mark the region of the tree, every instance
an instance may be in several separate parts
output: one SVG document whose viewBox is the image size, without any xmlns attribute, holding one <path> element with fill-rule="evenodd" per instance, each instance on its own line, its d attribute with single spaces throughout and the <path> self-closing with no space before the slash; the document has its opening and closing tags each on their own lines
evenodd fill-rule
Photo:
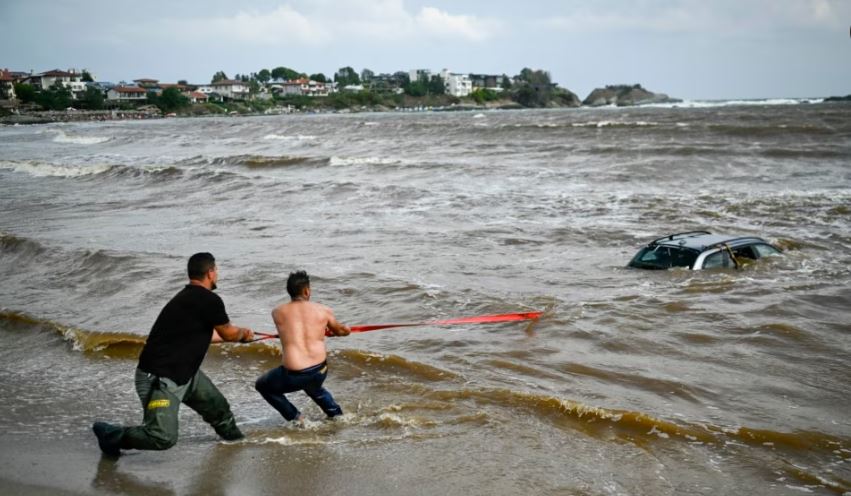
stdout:
<svg viewBox="0 0 851 496">
<path fill-rule="evenodd" d="M 355 85 L 360 84 L 360 79 L 357 73 L 352 67 L 348 66 L 339 69 L 335 74 L 334 79 L 340 86 Z"/>
<path fill-rule="evenodd" d="M 371 81 L 374 77 L 375 75 L 373 71 L 367 68 L 364 68 L 361 72 L 361 81 L 365 83 Z"/>
<path fill-rule="evenodd" d="M 82 72 L 81 77 L 81 81 L 86 82 L 94 82 L 92 75 L 88 72 L 89 71 L 84 69 Z"/>
<path fill-rule="evenodd" d="M 404 93 L 410 96 L 419 97 L 425 96 L 427 93 L 427 85 L 423 80 L 419 80 L 411 82 L 410 81 L 403 85 Z"/>
<path fill-rule="evenodd" d="M 274 79 L 281 79 L 290 80 L 299 79 L 300 74 L 292 69 L 285 67 L 275 67 L 271 72 L 271 77 Z"/>
<path fill-rule="evenodd" d="M 442 77 L 438 75 L 433 75 L 430 80 L 428 84 L 427 89 L 428 93 L 434 95 L 441 95 L 445 93 L 446 89 L 444 81 Z"/>
<path fill-rule="evenodd" d="M 272 77 L 271 72 L 267 69 L 262 69 L 256 74 L 256 79 L 262 83 L 267 83 Z"/>
<path fill-rule="evenodd" d="M 227 80 L 228 78 L 224 71 L 217 71 L 213 76 L 211 82 L 215 83 L 222 80 Z"/>
<path fill-rule="evenodd" d="M 14 83 L 14 89 L 15 93 L 18 99 L 20 99 L 22 103 L 28 103 L 35 102 L 37 97 L 37 93 L 35 87 L 29 84 L 25 83 Z"/>
<path fill-rule="evenodd" d="M 103 108 L 104 104 L 104 96 L 101 90 L 93 86 L 87 86 L 86 90 L 81 99 L 81 103 L 86 109 L 93 110 L 99 110 Z"/>
<path fill-rule="evenodd" d="M 317 73 L 317 74 L 310 75 L 309 79 L 314 81 L 323 83 L 327 82 L 327 79 L 325 75 L 321 73 Z"/>
<path fill-rule="evenodd" d="M 183 79 L 177 81 L 177 84 L 185 86 L 188 86 L 189 84 L 187 80 Z"/>
<path fill-rule="evenodd" d="M 499 95 L 495 92 L 491 90 L 484 88 L 478 88 L 472 92 L 470 96 L 479 104 L 486 102 L 494 101 L 499 99 Z"/>
<path fill-rule="evenodd" d="M 182 95 L 179 89 L 175 87 L 171 87 L 164 89 L 158 97 L 152 92 L 147 94 L 149 102 L 155 105 L 164 113 L 168 113 L 173 112 L 189 105 L 189 100 L 186 96 Z"/>
<path fill-rule="evenodd" d="M 544 107 L 553 99 L 553 85 L 547 71 L 524 68 L 516 78 L 519 82 L 513 86 L 513 91 L 512 98 L 517 102 L 526 107 Z"/>
<path fill-rule="evenodd" d="M 72 102 L 72 95 L 70 90 L 57 80 L 51 87 L 41 91 L 36 97 L 36 102 L 45 109 L 50 110 L 63 110 L 70 106 Z"/>
<path fill-rule="evenodd" d="M 549 73 L 547 71 L 539 70 L 533 70 L 525 67 L 517 78 L 521 80 L 534 85 L 547 85 L 551 84 Z"/>
<path fill-rule="evenodd" d="M 249 92 L 251 95 L 255 95 L 259 93 L 260 91 L 260 86 L 261 88 L 259 81 L 256 79 L 251 79 L 249 82 Z"/>
</svg>

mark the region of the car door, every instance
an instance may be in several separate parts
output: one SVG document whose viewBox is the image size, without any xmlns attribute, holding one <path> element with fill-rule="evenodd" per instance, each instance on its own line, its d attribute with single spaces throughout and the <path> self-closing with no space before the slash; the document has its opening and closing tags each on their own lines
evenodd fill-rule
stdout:
<svg viewBox="0 0 851 496">
<path fill-rule="evenodd" d="M 698 262 L 695 266 L 695 270 L 705 269 L 728 268 L 735 268 L 736 264 L 732 259 L 728 250 L 726 249 L 716 248 L 703 253 L 698 259 Z"/>
</svg>

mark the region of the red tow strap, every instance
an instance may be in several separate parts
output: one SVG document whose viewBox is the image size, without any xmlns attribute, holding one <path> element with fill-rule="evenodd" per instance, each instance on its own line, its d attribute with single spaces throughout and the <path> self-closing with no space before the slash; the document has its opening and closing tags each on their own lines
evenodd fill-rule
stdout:
<svg viewBox="0 0 851 496">
<path fill-rule="evenodd" d="M 421 326 L 430 325 L 437 326 L 450 325 L 473 324 L 495 323 L 531 320 L 537 320 L 544 312 L 528 312 L 497 314 L 477 316 L 411 323 L 399 323 L 349 326 L 352 333 L 366 332 L 391 328 Z M 256 341 L 278 337 L 278 335 L 259 332 L 255 332 L 255 335 L 263 337 L 254 340 Z M 326 336 L 331 336 L 326 330 Z"/>
</svg>

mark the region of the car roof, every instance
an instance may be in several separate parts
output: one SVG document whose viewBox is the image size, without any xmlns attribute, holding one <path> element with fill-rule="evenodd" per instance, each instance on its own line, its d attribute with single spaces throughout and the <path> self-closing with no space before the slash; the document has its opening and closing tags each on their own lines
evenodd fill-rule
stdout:
<svg viewBox="0 0 851 496">
<path fill-rule="evenodd" d="M 703 251 L 711 247 L 722 244 L 726 244 L 732 247 L 758 243 L 768 243 L 761 238 L 753 236 L 727 235 L 713 234 L 707 231 L 691 231 L 687 232 L 674 234 L 653 240 L 649 245 L 652 246 L 658 245 L 685 248 L 699 251 Z"/>
</svg>

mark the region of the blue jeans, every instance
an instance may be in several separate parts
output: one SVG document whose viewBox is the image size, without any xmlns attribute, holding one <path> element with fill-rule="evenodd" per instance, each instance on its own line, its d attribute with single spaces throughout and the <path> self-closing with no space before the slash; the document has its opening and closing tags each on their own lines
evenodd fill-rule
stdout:
<svg viewBox="0 0 851 496">
<path fill-rule="evenodd" d="M 303 390 L 323 411 L 329 418 L 342 414 L 341 408 L 334 400 L 330 392 L 322 387 L 324 381 L 327 375 L 327 364 L 325 362 L 299 371 L 291 371 L 281 366 L 271 370 L 258 378 L 255 384 L 255 388 L 267 402 L 271 405 L 286 419 L 291 421 L 299 417 L 300 413 L 296 407 L 286 398 L 284 394 Z"/>
</svg>

